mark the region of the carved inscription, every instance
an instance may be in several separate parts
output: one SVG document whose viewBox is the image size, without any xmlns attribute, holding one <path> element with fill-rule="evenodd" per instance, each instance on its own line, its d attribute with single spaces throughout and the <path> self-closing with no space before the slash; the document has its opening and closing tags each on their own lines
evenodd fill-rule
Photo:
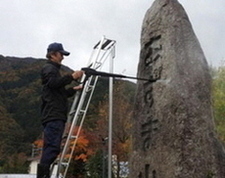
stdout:
<svg viewBox="0 0 225 178">
<path fill-rule="evenodd" d="M 144 102 L 149 106 L 147 107 L 152 107 L 153 103 L 153 97 L 152 93 L 153 89 L 151 84 L 147 84 L 150 85 L 145 89 L 148 91 L 145 91 L 145 99 L 144 97 L 145 101 Z"/>
<path fill-rule="evenodd" d="M 151 117 L 149 117 L 147 122 L 141 125 L 141 130 L 142 128 L 141 135 L 143 139 L 143 150 L 146 151 L 150 148 L 152 141 L 153 134 L 158 130 L 158 119 L 154 119 Z"/>
<path fill-rule="evenodd" d="M 149 178 L 149 174 L 150 170 L 148 169 L 150 169 L 150 165 L 148 164 L 146 164 L 145 167 L 145 178 Z"/>
<path fill-rule="evenodd" d="M 144 50 L 142 53 L 142 59 L 144 59 L 145 67 L 145 76 L 148 76 L 149 78 L 156 79 L 160 79 L 161 77 L 161 73 L 163 68 L 162 65 L 162 52 L 163 48 L 160 39 L 161 41 L 161 35 L 156 35 L 151 38 L 149 42 L 145 44 Z M 153 137 L 153 136 L 158 129 L 158 119 L 153 116 L 151 109 L 152 108 L 154 103 L 153 92 L 153 88 L 151 83 L 150 82 L 146 82 L 143 87 L 144 87 L 144 101 L 146 105 L 146 110 L 145 108 L 146 114 L 146 118 L 141 125 L 141 134 L 140 132 L 143 141 L 142 143 L 142 147 L 144 151 L 145 151 L 149 150 L 152 143 Z"/>
<path fill-rule="evenodd" d="M 145 178 L 149 178 L 150 169 L 150 165 L 149 164 L 145 164 L 144 177 Z M 139 172 L 138 177 L 138 178 L 142 178 L 143 176 L 142 177 L 142 172 Z"/>
<path fill-rule="evenodd" d="M 146 43 L 144 48 L 147 53 L 146 54 L 145 59 L 144 57 L 145 65 L 147 66 L 156 61 L 157 61 L 157 60 L 162 58 L 161 53 L 162 49 L 162 45 L 160 43 L 161 35 L 157 35 L 159 36 L 152 37 L 148 43 Z"/>
<path fill-rule="evenodd" d="M 155 79 L 160 79 L 161 78 L 162 66 L 159 66 L 153 70 L 152 78 Z"/>
<path fill-rule="evenodd" d="M 156 178 L 156 171 L 154 169 L 152 172 L 152 178 Z"/>
<path fill-rule="evenodd" d="M 146 118 L 141 125 L 141 133 L 140 133 L 143 140 L 142 145 L 143 150 L 145 151 L 149 150 L 152 143 L 153 134 L 158 130 L 158 119 L 154 118 L 153 114 L 151 111 L 151 109 L 154 103 L 153 94 L 153 85 L 148 82 L 146 83 L 145 83 L 143 87 L 144 89 L 145 96 L 144 97 L 145 107 L 146 114 L 145 112 Z"/>
<path fill-rule="evenodd" d="M 138 177 L 138 178 L 142 178 L 142 172 L 139 172 Z"/>
<path fill-rule="evenodd" d="M 144 61 L 146 69 L 146 73 L 147 72 L 149 77 L 153 79 L 158 79 L 161 77 L 162 67 L 162 61 L 161 63 L 162 57 L 162 52 L 163 48 L 161 42 L 161 35 L 156 35 L 151 38 L 149 42 L 144 45 L 144 49 L 142 53 L 142 58 Z"/>
</svg>

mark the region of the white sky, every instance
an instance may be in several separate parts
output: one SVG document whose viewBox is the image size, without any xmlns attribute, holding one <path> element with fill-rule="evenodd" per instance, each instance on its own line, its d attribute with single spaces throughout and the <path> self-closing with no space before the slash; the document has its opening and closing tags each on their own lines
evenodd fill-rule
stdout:
<svg viewBox="0 0 225 178">
<path fill-rule="evenodd" d="M 116 40 L 116 56 L 114 66 L 115 73 L 120 73 L 125 71 L 124 75 L 136 75 L 139 58 L 141 25 L 145 14 L 147 10 L 152 4 L 154 0 L 0 0 L 0 25 L 1 29 L 0 38 L 0 53 L 4 56 L 45 58 L 46 50 L 49 43 L 55 42 L 59 42 L 63 43 L 65 49 L 71 52 L 70 56 L 65 58 L 64 64 L 74 69 L 78 69 L 85 67 L 92 51 L 92 47 L 100 40 L 103 35 L 110 39 Z M 225 57 L 225 19 L 225 0 L 179 0 L 185 9 L 193 26 L 195 32 L 200 42 L 209 64 L 217 67 Z"/>
</svg>

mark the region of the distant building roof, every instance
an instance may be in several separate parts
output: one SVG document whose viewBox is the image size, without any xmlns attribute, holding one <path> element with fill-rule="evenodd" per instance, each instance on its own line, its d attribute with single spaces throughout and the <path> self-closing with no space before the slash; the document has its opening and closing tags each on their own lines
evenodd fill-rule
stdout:
<svg viewBox="0 0 225 178">
<path fill-rule="evenodd" d="M 0 174 L 0 178 L 36 178 L 36 174 Z M 52 175 L 52 178 L 56 176 L 54 175 Z"/>
<path fill-rule="evenodd" d="M 0 178 L 34 178 L 37 176 L 34 174 L 0 174 Z"/>
</svg>

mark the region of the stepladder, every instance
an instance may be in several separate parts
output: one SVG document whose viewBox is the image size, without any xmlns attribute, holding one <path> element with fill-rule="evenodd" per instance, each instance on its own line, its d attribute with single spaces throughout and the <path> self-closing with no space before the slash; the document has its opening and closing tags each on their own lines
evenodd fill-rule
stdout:
<svg viewBox="0 0 225 178">
<path fill-rule="evenodd" d="M 82 86 L 82 90 L 76 92 L 73 101 L 71 108 L 68 114 L 68 118 L 63 138 L 65 140 L 62 144 L 62 150 L 55 164 L 53 164 L 51 170 L 51 175 L 53 172 L 53 168 L 54 170 L 56 166 L 56 173 L 55 178 L 66 178 L 67 173 L 71 162 L 73 158 L 74 153 L 79 137 L 88 109 L 90 103 L 98 80 L 98 76 L 86 75 L 84 74 L 80 82 Z M 108 39 L 103 36 L 101 39 L 94 47 L 87 65 L 88 68 L 96 70 L 100 70 L 107 59 L 110 58 L 112 59 L 115 58 L 115 47 L 116 41 Z"/>
</svg>

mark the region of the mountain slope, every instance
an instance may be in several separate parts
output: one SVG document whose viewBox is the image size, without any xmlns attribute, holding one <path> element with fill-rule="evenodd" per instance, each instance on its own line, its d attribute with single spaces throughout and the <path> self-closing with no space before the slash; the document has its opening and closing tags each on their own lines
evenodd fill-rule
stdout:
<svg viewBox="0 0 225 178">
<path fill-rule="evenodd" d="M 1 165 L 5 165 L 10 156 L 14 154 L 25 153 L 28 157 L 31 153 L 31 146 L 34 141 L 42 136 L 42 131 L 40 110 L 41 100 L 40 102 L 41 90 L 41 85 L 40 72 L 43 65 L 46 61 L 45 59 L 5 57 L 0 54 L 0 113 L 1 111 L 0 120 L 0 138 L 1 142 L 0 147 L 2 158 L 0 155 L 0 173 L 1 171 Z M 100 78 L 97 84 L 89 109 L 85 123 L 85 127 L 94 128 L 94 124 L 97 119 L 96 117 L 98 110 L 98 104 L 103 100 L 108 93 L 108 79 Z M 135 88 L 135 84 L 131 82 L 126 82 L 127 91 L 133 95 Z M 62 66 L 62 72 L 72 72 L 68 67 Z"/>
</svg>

